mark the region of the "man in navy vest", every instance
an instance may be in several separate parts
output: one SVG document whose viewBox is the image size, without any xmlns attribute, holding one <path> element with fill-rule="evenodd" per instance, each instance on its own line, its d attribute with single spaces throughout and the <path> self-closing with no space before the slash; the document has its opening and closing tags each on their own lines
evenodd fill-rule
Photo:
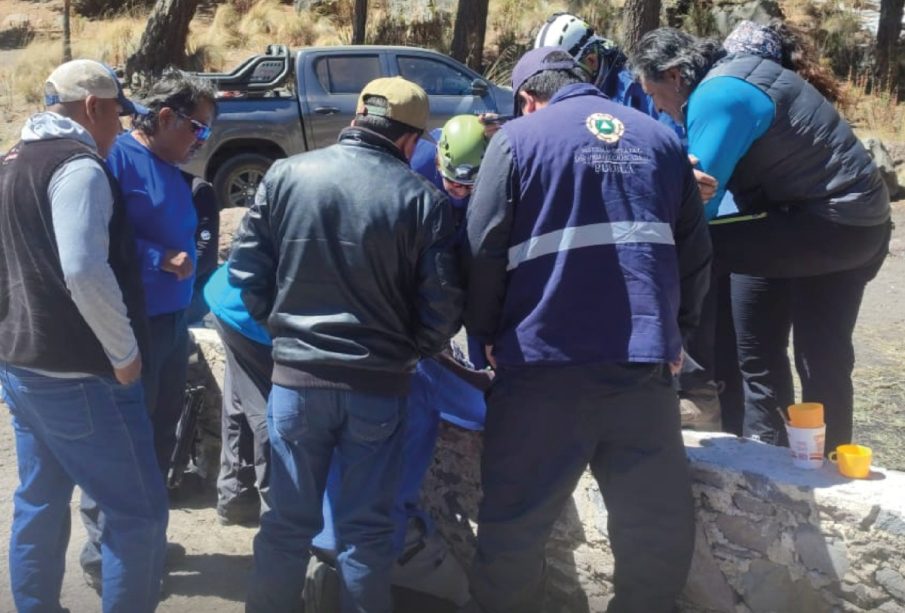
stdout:
<svg viewBox="0 0 905 613">
<path fill-rule="evenodd" d="M 711 247 L 692 168 L 676 135 L 648 116 L 612 102 L 585 81 L 573 59 L 561 48 L 540 48 L 525 54 L 512 73 L 517 112 L 525 115 L 506 124 L 489 143 L 467 215 L 468 290 L 465 316 L 467 330 L 484 342 L 498 375 L 488 395 L 482 475 L 484 496 L 479 513 L 478 548 L 472 582 L 473 608 L 484 611 L 529 613 L 543 610 L 545 540 L 588 464 L 600 486 L 609 514 L 609 533 L 616 566 L 611 612 L 670 612 L 685 582 L 693 547 L 693 509 L 677 399 L 671 376 L 682 363 L 682 330 L 695 325 L 709 278 Z"/>
</svg>

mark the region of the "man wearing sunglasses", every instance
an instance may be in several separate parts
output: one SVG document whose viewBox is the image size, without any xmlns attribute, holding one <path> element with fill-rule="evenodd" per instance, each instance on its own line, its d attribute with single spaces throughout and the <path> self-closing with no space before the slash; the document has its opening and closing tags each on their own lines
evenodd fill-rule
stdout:
<svg viewBox="0 0 905 613">
<path fill-rule="evenodd" d="M 191 187 L 178 165 L 187 161 L 209 136 L 211 123 L 216 113 L 215 91 L 210 83 L 177 70 L 164 73 L 151 87 L 144 100 L 149 111 L 146 115 L 133 117 L 132 130 L 121 134 L 116 140 L 107 159 L 107 165 L 123 190 L 126 214 L 134 230 L 150 328 L 150 341 L 147 354 L 143 356 L 142 378 L 147 406 L 154 429 L 154 443 L 159 470 L 166 476 L 175 440 L 175 430 L 182 409 L 187 374 L 188 334 L 186 313 L 192 297 L 196 259 L 195 235 L 198 222 Z M 83 496 L 82 515 L 90 536 L 80 558 L 88 585 L 99 586 L 101 573 L 98 543 L 103 523 L 93 502 Z M 171 555 L 179 549 L 171 546 Z"/>
</svg>

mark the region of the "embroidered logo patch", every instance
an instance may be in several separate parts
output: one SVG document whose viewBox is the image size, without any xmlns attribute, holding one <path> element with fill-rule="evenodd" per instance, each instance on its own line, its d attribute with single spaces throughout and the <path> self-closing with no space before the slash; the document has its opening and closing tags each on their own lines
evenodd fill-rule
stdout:
<svg viewBox="0 0 905 613">
<path fill-rule="evenodd" d="M 586 127 L 595 137 L 604 142 L 610 144 L 618 142 L 624 133 L 625 127 L 623 123 L 618 119 L 609 114 L 595 113 L 586 118 Z"/>
</svg>

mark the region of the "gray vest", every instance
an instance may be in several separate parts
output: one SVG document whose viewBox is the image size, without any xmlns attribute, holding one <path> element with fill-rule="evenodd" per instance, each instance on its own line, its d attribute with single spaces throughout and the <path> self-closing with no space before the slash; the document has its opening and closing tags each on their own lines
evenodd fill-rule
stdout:
<svg viewBox="0 0 905 613">
<path fill-rule="evenodd" d="M 773 100 L 776 110 L 772 124 L 765 134 L 755 141 L 737 165 L 727 186 L 742 211 L 803 208 L 816 215 L 844 225 L 871 226 L 886 222 L 889 217 L 889 196 L 877 167 L 848 124 L 830 103 L 810 84 L 793 72 L 772 61 L 754 55 L 735 55 L 718 62 L 707 74 L 703 81 L 718 77 L 736 77 L 757 86 Z"/>
</svg>

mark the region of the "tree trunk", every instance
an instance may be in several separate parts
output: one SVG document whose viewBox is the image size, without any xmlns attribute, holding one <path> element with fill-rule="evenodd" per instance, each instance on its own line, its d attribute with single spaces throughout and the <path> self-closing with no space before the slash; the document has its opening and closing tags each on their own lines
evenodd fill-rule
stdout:
<svg viewBox="0 0 905 613">
<path fill-rule="evenodd" d="M 139 79 L 159 75 L 168 67 L 179 67 L 184 64 L 186 57 L 185 47 L 191 21 L 195 13 L 199 0 L 157 0 L 141 38 L 138 49 L 126 61 L 126 82 L 131 83 L 136 75 Z"/>
<path fill-rule="evenodd" d="M 875 74 L 879 89 L 892 89 L 896 87 L 898 74 L 898 53 L 899 47 L 898 42 L 902 27 L 903 9 L 904 0 L 881 0 L 880 13 L 877 35 Z"/>
<path fill-rule="evenodd" d="M 71 4 L 70 0 L 63 0 L 63 62 L 68 62 L 72 60 L 71 41 L 70 16 L 71 14 Z"/>
<path fill-rule="evenodd" d="M 367 19 L 368 0 L 355 0 L 354 7 L 353 23 L 352 44 L 359 45 L 364 44 L 366 31 Z"/>
<path fill-rule="evenodd" d="M 659 27 L 660 21 L 661 0 L 626 0 L 623 10 L 624 14 L 623 21 L 624 43 L 623 47 L 624 51 L 630 51 L 641 38 L 648 32 Z"/>
<path fill-rule="evenodd" d="M 489 0 L 459 0 L 451 49 L 452 57 L 464 63 L 476 71 L 481 72 L 483 67 L 483 51 L 488 13 Z"/>
</svg>

